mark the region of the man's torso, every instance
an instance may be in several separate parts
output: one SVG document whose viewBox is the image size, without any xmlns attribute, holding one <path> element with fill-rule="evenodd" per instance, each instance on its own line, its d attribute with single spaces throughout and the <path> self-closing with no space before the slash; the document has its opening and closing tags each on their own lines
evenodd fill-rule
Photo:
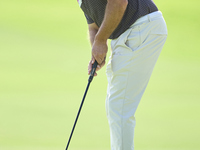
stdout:
<svg viewBox="0 0 200 150">
<path fill-rule="evenodd" d="M 152 0 L 128 0 L 128 5 L 125 12 L 123 17 L 117 28 L 115 30 L 111 35 L 109 38 L 112 39 L 114 39 L 118 37 L 130 27 L 135 21 L 141 17 L 153 12 L 158 11 L 158 9 Z M 107 3 L 107 0 L 78 0 L 79 4 L 81 8 L 85 14 L 87 19 L 87 21 L 89 24 L 94 22 L 95 23 L 100 27 L 103 20 Z"/>
</svg>

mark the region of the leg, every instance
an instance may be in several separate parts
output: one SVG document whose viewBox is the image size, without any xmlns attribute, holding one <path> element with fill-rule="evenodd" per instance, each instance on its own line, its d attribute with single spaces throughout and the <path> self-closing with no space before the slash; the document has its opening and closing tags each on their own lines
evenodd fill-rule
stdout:
<svg viewBox="0 0 200 150">
<path fill-rule="evenodd" d="M 111 145 L 111 150 L 134 150 L 134 143 L 133 139 L 134 137 L 135 117 L 135 113 L 149 80 L 156 62 L 164 44 L 166 40 L 166 34 L 164 29 L 166 29 L 165 23 L 163 24 L 163 18 L 153 21 L 149 21 L 133 27 L 134 28 L 129 29 L 124 33 L 117 39 L 111 42 L 112 51 L 112 57 L 108 64 L 107 69 L 108 85 L 106 105 L 107 115 L 110 127 Z M 162 31 L 158 31 L 159 27 L 155 28 L 156 25 L 162 25 Z"/>
</svg>

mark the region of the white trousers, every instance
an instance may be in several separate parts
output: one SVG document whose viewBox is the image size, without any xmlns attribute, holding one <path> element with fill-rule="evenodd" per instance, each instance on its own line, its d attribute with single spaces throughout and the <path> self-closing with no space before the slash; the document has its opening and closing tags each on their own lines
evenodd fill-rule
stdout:
<svg viewBox="0 0 200 150">
<path fill-rule="evenodd" d="M 106 72 L 108 81 L 106 107 L 107 116 L 110 128 L 111 150 L 134 150 L 134 137 L 135 117 L 135 113 L 139 103 L 145 90 L 157 60 L 165 42 L 167 37 L 167 27 L 161 12 L 157 11 L 140 18 L 127 30 L 119 37 L 111 41 L 112 54 L 108 63 Z"/>
</svg>

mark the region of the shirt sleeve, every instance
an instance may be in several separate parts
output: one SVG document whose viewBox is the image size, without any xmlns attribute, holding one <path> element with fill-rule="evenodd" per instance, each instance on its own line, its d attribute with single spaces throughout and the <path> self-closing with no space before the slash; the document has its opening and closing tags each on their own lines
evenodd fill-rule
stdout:
<svg viewBox="0 0 200 150">
<path fill-rule="evenodd" d="M 87 18 L 87 23 L 90 24 L 94 23 L 94 20 L 93 22 L 92 18 L 85 14 L 86 20 Z"/>
</svg>

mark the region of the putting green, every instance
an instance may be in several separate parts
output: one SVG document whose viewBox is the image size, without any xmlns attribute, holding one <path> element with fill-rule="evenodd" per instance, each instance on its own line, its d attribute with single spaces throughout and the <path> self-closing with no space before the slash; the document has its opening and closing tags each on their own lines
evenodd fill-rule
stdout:
<svg viewBox="0 0 200 150">
<path fill-rule="evenodd" d="M 84 16 L 79 7 L 76 1 L 59 0 L 55 1 L 49 0 L 37 0 L 33 1 L 17 0 L 7 0 L 1 2 L 0 7 L 0 114 L 1 121 L 0 124 L 0 150 L 53 150 L 64 149 L 67 143 L 87 82 L 88 77 L 87 72 L 87 67 L 90 56 L 90 47 L 87 36 L 87 25 Z M 200 3 L 200 0 L 193 0 L 189 3 L 181 0 L 176 1 L 168 0 L 167 1 L 155 0 L 155 2 L 163 13 L 168 26 L 169 35 L 165 46 L 157 63 L 151 79 L 137 111 L 136 115 L 135 146 L 136 150 L 195 150 L 199 149 L 200 121 L 200 96 L 199 92 L 200 86 L 200 63 L 199 28 L 200 24 L 199 15 L 200 11 L 198 7 Z M 106 83 L 105 66 L 98 74 L 93 81 L 91 85 L 73 136 L 70 145 L 70 150 L 110 150 L 109 137 L 109 132 L 104 105 L 105 105 L 106 89 Z"/>
</svg>

